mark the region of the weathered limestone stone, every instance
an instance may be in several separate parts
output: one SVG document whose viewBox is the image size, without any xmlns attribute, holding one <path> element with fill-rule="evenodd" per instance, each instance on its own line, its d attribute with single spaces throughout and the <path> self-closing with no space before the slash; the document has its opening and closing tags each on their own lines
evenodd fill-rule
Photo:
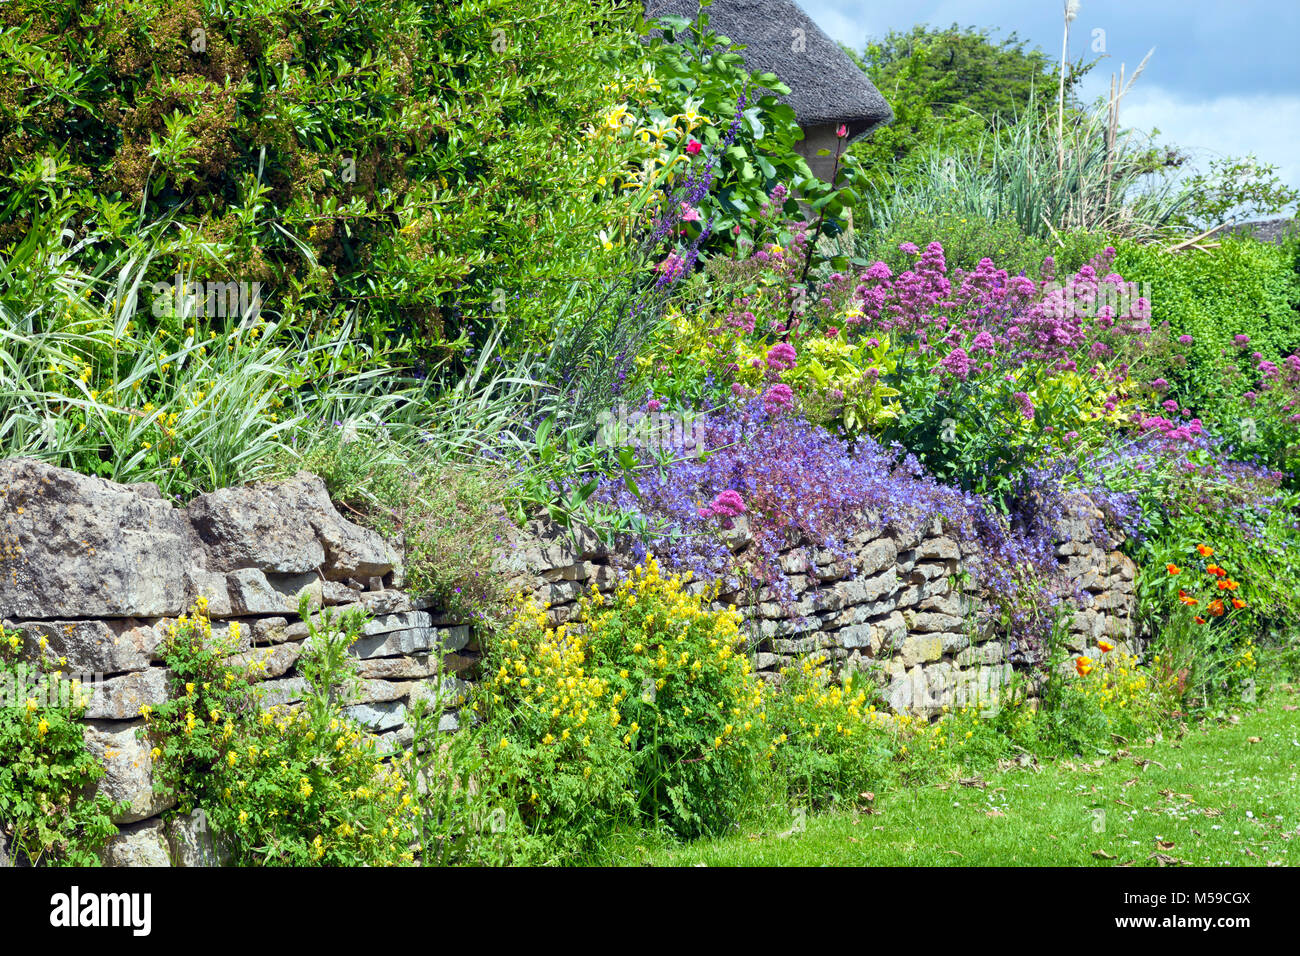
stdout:
<svg viewBox="0 0 1300 956">
<path fill-rule="evenodd" d="M 229 863 L 232 855 L 227 841 L 213 831 L 203 810 L 199 808 L 187 815 L 174 817 L 164 823 L 164 836 L 171 865 L 175 867 L 209 867 L 224 866 Z"/>
<path fill-rule="evenodd" d="M 228 658 L 232 664 L 249 668 L 251 678 L 259 680 L 276 678 L 284 675 L 296 664 L 304 649 L 303 642 L 290 642 L 269 647 L 252 649 Z"/>
<path fill-rule="evenodd" d="M 111 838 L 101 852 L 101 863 L 107 867 L 169 867 L 171 863 L 162 820 L 155 818 L 121 827 L 116 835 Z"/>
<path fill-rule="evenodd" d="M 954 615 L 932 612 L 913 612 L 909 624 L 909 630 L 925 633 L 933 633 L 947 631 L 960 631 L 963 624 L 963 619 Z"/>
<path fill-rule="evenodd" d="M 879 600 L 886 595 L 894 592 L 898 586 L 898 578 L 893 568 L 888 568 L 884 572 L 868 577 L 861 577 L 839 582 L 818 592 L 815 601 L 816 607 L 821 610 L 835 610 L 852 605 Z"/>
<path fill-rule="evenodd" d="M 877 539 L 862 546 L 856 553 L 857 568 L 860 575 L 872 575 L 893 567 L 898 555 L 898 545 L 893 539 L 886 537 Z"/>
<path fill-rule="evenodd" d="M 184 515 L 166 502 L 99 478 L 86 476 L 28 459 L 0 460 L 0 616 L 22 619 L 157 617 L 181 612 L 191 596 L 185 569 L 203 565 Z"/>
<path fill-rule="evenodd" d="M 863 623 L 843 628 L 836 633 L 836 639 L 840 646 L 850 649 L 861 648 L 868 648 L 874 653 L 880 649 L 881 640 L 874 625 Z"/>
<path fill-rule="evenodd" d="M 910 667 L 921 663 L 940 660 L 943 653 L 943 640 L 938 634 L 911 635 L 903 642 L 899 656 L 905 666 Z"/>
<path fill-rule="evenodd" d="M 313 475 L 301 473 L 286 481 L 216 491 L 196 498 L 187 510 L 192 525 L 205 546 L 211 568 L 229 572 L 249 567 L 276 574 L 300 574 L 319 570 L 330 581 L 388 576 L 399 562 L 395 551 L 378 535 L 341 517 L 330 501 L 323 480 Z"/>
<path fill-rule="evenodd" d="M 396 589 L 386 589 L 382 590 L 358 592 L 354 598 L 373 615 L 379 616 L 397 613 L 405 613 L 417 610 L 426 610 L 433 606 L 433 600 L 426 596 L 411 595 Z"/>
<path fill-rule="evenodd" d="M 288 497 L 272 484 L 248 487 L 222 489 L 197 497 L 187 508 L 189 519 L 205 546 L 211 566 L 214 570 L 231 571 L 248 568 L 285 574 L 299 574 L 318 570 L 325 562 L 325 550 L 306 514 L 295 513 Z"/>
<path fill-rule="evenodd" d="M 20 622 L 5 619 L 4 628 L 19 629 L 31 640 L 47 639 L 50 655 L 67 659 L 66 670 L 70 672 L 115 673 L 143 669 L 149 666 L 162 640 L 162 631 L 146 623 L 135 620 L 91 620 Z"/>
<path fill-rule="evenodd" d="M 137 718 L 142 705 L 156 706 L 165 700 L 166 693 L 167 673 L 165 668 L 154 667 L 110 678 L 100 684 L 83 686 L 90 699 L 85 713 L 86 719 L 127 720 Z"/>
<path fill-rule="evenodd" d="M 313 573 L 286 576 L 272 575 L 256 568 L 246 568 L 230 572 L 225 576 L 233 614 L 237 616 L 265 614 L 277 615 L 298 610 L 301 594 L 306 593 L 311 599 L 314 607 L 319 607 L 322 602 L 322 581 Z"/>
<path fill-rule="evenodd" d="M 113 722 L 91 721 L 82 729 L 86 746 L 105 768 L 106 774 L 93 786 L 115 802 L 126 801 L 126 809 L 112 818 L 116 824 L 133 823 L 158 815 L 176 804 L 174 794 L 158 794 L 153 791 L 153 761 L 150 755 L 152 744 L 148 738 L 141 739 L 137 734 L 144 726 L 142 721 L 125 724 Z"/>
<path fill-rule="evenodd" d="M 288 619 L 284 617 L 275 616 L 266 618 L 260 618 L 251 622 L 252 635 L 258 643 L 281 643 L 291 638 L 285 633 L 288 623 Z"/>
<path fill-rule="evenodd" d="M 368 704 L 385 703 L 404 699 L 410 692 L 412 684 L 404 682 L 394 682 L 377 679 L 365 679 L 360 682 L 357 694 L 357 704 Z"/>
<path fill-rule="evenodd" d="M 957 543 L 948 538 L 942 537 L 925 539 L 916 547 L 918 560 L 957 559 L 961 556 Z"/>
<path fill-rule="evenodd" d="M 952 654 L 969 646 L 970 640 L 968 636 L 964 634 L 954 633 L 942 633 L 937 636 L 940 638 L 942 646 L 942 654 L 947 655 Z"/>
<path fill-rule="evenodd" d="M 298 677 L 284 677 L 276 679 L 268 680 L 257 685 L 257 692 L 260 697 L 260 702 L 264 708 L 295 703 L 301 701 L 303 692 L 307 689 L 308 685 L 304 678 Z"/>
<path fill-rule="evenodd" d="M 186 604 L 187 611 L 196 599 L 202 597 L 207 601 L 207 615 L 214 620 L 231 616 L 233 612 L 225 575 L 220 572 L 199 568 L 191 568 L 186 570 L 188 600 Z"/>
<path fill-rule="evenodd" d="M 358 704 L 347 708 L 345 712 L 363 726 L 373 732 L 378 733 L 396 729 L 406 722 L 406 704 L 400 700 L 386 702 Z"/>
</svg>

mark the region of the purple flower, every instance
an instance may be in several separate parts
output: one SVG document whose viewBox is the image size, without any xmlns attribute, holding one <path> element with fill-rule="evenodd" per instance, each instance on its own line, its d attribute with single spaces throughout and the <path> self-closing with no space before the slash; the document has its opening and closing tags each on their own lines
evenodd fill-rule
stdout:
<svg viewBox="0 0 1300 956">
<path fill-rule="evenodd" d="M 764 395 L 763 402 L 764 408 L 770 416 L 775 417 L 781 413 L 790 409 L 793 405 L 793 393 L 789 385 L 779 383 L 771 386 Z"/>
<path fill-rule="evenodd" d="M 786 370 L 795 367 L 797 360 L 797 354 L 793 346 L 782 341 L 773 346 L 767 353 L 766 361 L 769 368 L 778 371 Z"/>
<path fill-rule="evenodd" d="M 1017 405 L 1020 412 L 1026 419 L 1032 421 L 1035 416 L 1035 408 L 1031 398 L 1027 393 L 1021 391 L 1013 394 L 1013 399 Z"/>
<path fill-rule="evenodd" d="M 745 503 L 739 493 L 731 488 L 717 493 L 709 509 L 712 514 L 729 518 L 733 518 L 745 513 L 746 509 Z"/>
</svg>

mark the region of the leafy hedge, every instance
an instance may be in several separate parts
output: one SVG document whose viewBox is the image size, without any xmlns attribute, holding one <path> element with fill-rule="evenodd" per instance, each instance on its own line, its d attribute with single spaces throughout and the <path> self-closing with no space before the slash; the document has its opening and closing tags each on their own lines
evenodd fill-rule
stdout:
<svg viewBox="0 0 1300 956">
<path fill-rule="evenodd" d="M 261 282 L 282 313 L 296 305 L 328 316 L 353 303 L 364 303 L 372 336 L 410 336 L 424 347 L 452 341 L 519 295 L 517 310 L 545 311 L 547 304 L 522 295 L 540 284 L 609 271 L 595 236 L 614 225 L 612 172 L 631 161 L 634 138 L 584 136 L 640 80 L 634 10 L 610 0 L 369 0 L 360 4 L 331 0 L 91 0 L 15 0 L 0 9 L 0 56 L 10 67 L 0 79 L 0 144 L 9 160 L 0 171 L 0 246 L 21 236 L 41 214 L 72 209 L 83 235 L 94 229 L 128 245 L 141 225 L 171 215 L 189 230 L 184 250 L 157 264 L 163 277 L 178 272 L 215 281 Z"/>
<path fill-rule="evenodd" d="M 1274 363 L 1300 349 L 1300 275 L 1296 274 L 1293 251 L 1246 237 L 1228 237 L 1209 254 L 1197 251 L 1168 254 L 1160 246 L 1118 242 L 1114 269 L 1130 281 L 1148 284 L 1153 324 L 1169 323 L 1170 338 L 1179 345 L 1164 373 L 1179 401 L 1202 418 L 1224 423 L 1231 431 L 1246 412 L 1239 397 L 1254 385 L 1256 353 Z M 1244 347 L 1234 339 L 1242 335 L 1250 337 Z"/>
</svg>

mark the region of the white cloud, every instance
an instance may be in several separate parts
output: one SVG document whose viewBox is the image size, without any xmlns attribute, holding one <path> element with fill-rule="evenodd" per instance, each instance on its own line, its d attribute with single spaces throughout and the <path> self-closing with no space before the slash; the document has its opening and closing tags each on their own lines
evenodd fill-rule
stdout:
<svg viewBox="0 0 1300 956">
<path fill-rule="evenodd" d="M 1123 126 L 1141 130 L 1160 129 L 1159 140 L 1182 148 L 1203 166 L 1212 158 L 1228 155 L 1243 156 L 1251 152 L 1261 161 L 1278 166 L 1278 177 L 1294 188 L 1300 188 L 1300 95 L 1268 93 L 1223 96 L 1207 99 L 1188 97 L 1157 86 L 1142 88 L 1139 82 L 1122 103 L 1120 120 Z"/>
</svg>

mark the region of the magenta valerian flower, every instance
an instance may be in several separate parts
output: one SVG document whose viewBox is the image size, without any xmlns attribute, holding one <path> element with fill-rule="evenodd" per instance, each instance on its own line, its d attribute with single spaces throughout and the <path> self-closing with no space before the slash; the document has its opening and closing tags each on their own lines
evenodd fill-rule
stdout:
<svg viewBox="0 0 1300 956">
<path fill-rule="evenodd" d="M 1027 393 L 1021 391 L 1013 394 L 1013 399 L 1024 418 L 1033 421 L 1035 414 L 1035 408 L 1032 400 Z"/>
<path fill-rule="evenodd" d="M 745 513 L 746 507 L 741 495 L 733 489 L 726 489 L 716 495 L 710 507 L 710 512 L 715 515 L 729 518 L 733 518 Z"/>
<path fill-rule="evenodd" d="M 1181 345 L 1188 346 L 1194 343 L 1193 336 L 1185 334 L 1178 336 L 1177 340 Z"/>
<path fill-rule="evenodd" d="M 781 371 L 793 368 L 797 362 L 797 354 L 793 346 L 788 343 L 782 342 L 776 344 L 768 351 L 766 359 L 769 368 L 777 371 Z"/>
<path fill-rule="evenodd" d="M 1233 340 L 1235 345 L 1239 347 L 1244 347 L 1250 343 L 1250 336 L 1245 334 L 1236 334 Z"/>
<path fill-rule="evenodd" d="M 789 386 L 781 382 L 770 387 L 764 395 L 763 400 L 764 408 L 770 416 L 774 417 L 785 411 L 789 410 L 793 405 L 793 392 Z"/>
<path fill-rule="evenodd" d="M 965 350 L 959 347 L 950 352 L 939 363 L 944 372 L 963 382 L 969 377 L 973 364 L 969 356 Z"/>
</svg>

